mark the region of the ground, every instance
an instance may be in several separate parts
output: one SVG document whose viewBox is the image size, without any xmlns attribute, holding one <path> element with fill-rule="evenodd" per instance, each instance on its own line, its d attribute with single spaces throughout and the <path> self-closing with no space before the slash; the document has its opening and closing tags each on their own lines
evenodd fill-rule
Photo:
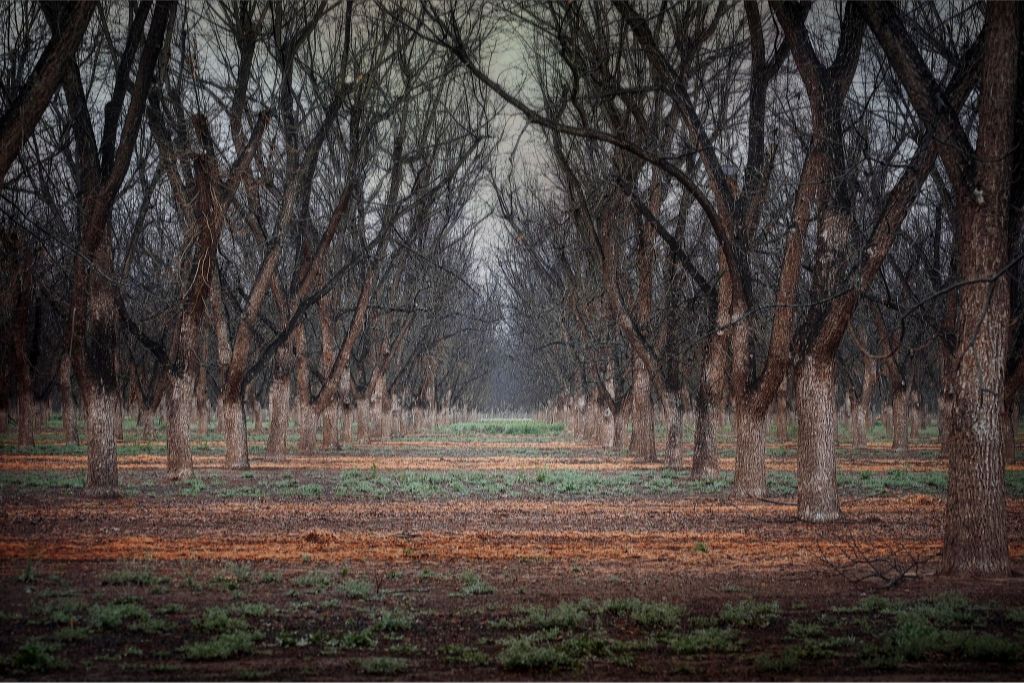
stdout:
<svg viewBox="0 0 1024 683">
<path fill-rule="evenodd" d="M 253 434 L 253 469 L 242 473 L 221 468 L 223 444 L 213 432 L 197 447 L 197 477 L 181 483 L 166 479 L 162 442 L 142 443 L 130 422 L 119 460 L 124 494 L 114 500 L 84 496 L 84 449 L 62 445 L 55 420 L 28 453 L 13 446 L 10 432 L 0 443 L 0 674 L 7 679 L 289 679 L 322 678 L 394 679 L 906 678 L 1019 679 L 1024 676 L 1024 471 L 1020 455 L 1007 474 L 1012 577 L 962 581 L 937 575 L 947 465 L 938 455 L 934 431 L 926 430 L 908 458 L 894 459 L 879 425 L 868 450 L 855 454 L 844 440 L 840 468 L 843 519 L 832 524 L 806 525 L 795 516 L 795 443 L 769 443 L 769 498 L 750 502 L 729 497 L 732 460 L 727 429 L 721 479 L 693 482 L 686 471 L 638 464 L 625 455 L 571 442 L 558 425 L 509 421 L 454 425 L 426 435 L 272 462 L 262 460 L 261 437 Z"/>
</svg>

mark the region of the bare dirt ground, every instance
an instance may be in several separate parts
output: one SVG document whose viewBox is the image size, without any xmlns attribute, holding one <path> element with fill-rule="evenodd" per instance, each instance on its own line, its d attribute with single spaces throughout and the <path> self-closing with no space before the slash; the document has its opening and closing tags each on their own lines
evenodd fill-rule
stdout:
<svg viewBox="0 0 1024 683">
<path fill-rule="evenodd" d="M 1020 679 L 1024 674 L 1024 500 L 1012 485 L 1008 510 L 1013 576 L 992 580 L 958 580 L 938 575 L 945 466 L 934 443 L 919 443 L 907 459 L 895 460 L 881 441 L 864 454 L 843 453 L 843 519 L 823 526 L 800 523 L 795 516 L 792 444 L 769 444 L 775 489 L 768 500 L 735 500 L 727 494 L 731 458 L 723 458 L 724 478 L 712 486 L 554 436 L 547 440 L 467 436 L 387 442 L 270 463 L 256 458 L 251 472 L 221 470 L 217 440 L 207 441 L 195 482 L 166 481 L 163 456 L 131 441 L 119 460 L 125 492 L 118 499 L 90 499 L 81 489 L 84 455 L 40 447 L 27 454 L 5 445 L 0 461 L 0 670 L 4 678 L 78 679 L 345 678 L 488 679 L 811 678 Z M 1007 476 L 1020 478 L 1019 460 Z"/>
</svg>

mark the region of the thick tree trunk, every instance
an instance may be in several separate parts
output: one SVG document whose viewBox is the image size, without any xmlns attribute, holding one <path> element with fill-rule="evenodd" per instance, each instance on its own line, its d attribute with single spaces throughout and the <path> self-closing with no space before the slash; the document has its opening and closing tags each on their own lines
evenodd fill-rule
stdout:
<svg viewBox="0 0 1024 683">
<path fill-rule="evenodd" d="M 717 445 L 717 423 L 712 413 L 712 408 L 707 401 L 699 397 L 695 405 L 694 450 L 691 473 L 693 479 L 709 479 L 717 477 L 719 472 L 719 455 Z"/>
<path fill-rule="evenodd" d="M 271 416 L 266 448 L 266 458 L 280 460 L 287 457 L 287 436 L 289 416 L 290 382 L 288 376 L 275 376 L 271 384 L 269 395 Z"/>
<path fill-rule="evenodd" d="M 654 407 L 651 395 L 651 382 L 649 374 L 642 361 L 638 358 L 634 360 L 634 382 L 632 392 L 632 429 L 629 448 L 631 456 L 643 462 L 657 462 L 657 455 L 655 440 L 655 430 Z"/>
<path fill-rule="evenodd" d="M 798 368 L 797 387 L 798 428 L 797 463 L 798 495 L 798 515 L 801 520 L 811 522 L 824 522 L 836 520 L 840 515 L 836 474 L 836 447 L 837 425 L 835 365 L 834 357 L 820 358 L 809 355 Z"/>
<path fill-rule="evenodd" d="M 1002 426 L 1010 317 L 1010 293 L 1005 268 L 1008 252 L 1009 156 L 1006 151 L 1013 146 L 1012 105 L 1015 101 L 1016 72 L 1020 31 L 1020 12 L 1012 3 L 992 3 L 985 6 L 985 43 L 979 99 L 976 175 L 962 179 L 956 197 L 960 229 L 954 247 L 958 257 L 959 276 L 966 284 L 960 289 L 951 402 L 951 421 L 946 453 L 950 467 L 944 534 L 943 564 L 945 571 L 959 575 L 1006 575 L 1009 570 L 1009 560 L 1004 473 L 1004 431 Z"/>
<path fill-rule="evenodd" d="M 352 408 L 350 403 L 346 401 L 342 406 L 342 423 L 340 433 L 340 438 L 339 443 L 346 443 L 351 441 L 352 415 Z"/>
<path fill-rule="evenodd" d="M 253 430 L 254 434 L 263 434 L 264 432 L 262 408 L 259 398 L 255 397 L 252 401 L 253 425 Z"/>
<path fill-rule="evenodd" d="M 64 354 L 61 360 L 58 371 L 61 400 L 62 424 L 65 442 L 69 444 L 79 444 L 79 437 L 76 412 L 72 390 L 71 367 L 71 359 L 69 354 Z"/>
<path fill-rule="evenodd" d="M 239 400 L 225 398 L 222 405 L 222 427 L 224 435 L 226 451 L 225 463 L 227 467 L 234 469 L 249 469 L 250 465 L 248 455 L 246 425 L 243 402 Z"/>
<path fill-rule="evenodd" d="M 209 421 L 209 405 L 206 386 L 207 381 L 205 365 L 200 362 L 198 366 L 198 373 L 195 378 L 194 386 L 196 409 L 197 434 L 200 438 L 204 438 L 208 435 Z"/>
<path fill-rule="evenodd" d="M 892 446 L 894 453 L 897 457 L 906 457 L 909 451 L 909 426 L 910 408 L 908 392 L 905 386 L 901 383 L 894 386 L 892 397 Z"/>
<path fill-rule="evenodd" d="M 86 410 L 89 451 L 87 463 L 86 489 L 93 493 L 101 495 L 112 495 L 116 493 L 118 485 L 118 472 L 114 423 L 119 414 L 117 407 L 117 394 L 111 391 L 104 391 L 97 387 L 89 387 L 86 392 Z"/>
<path fill-rule="evenodd" d="M 766 467 L 765 460 L 766 412 L 754 412 L 743 400 L 737 399 L 735 406 L 735 423 L 736 439 L 735 476 L 732 489 L 735 495 L 743 497 L 764 497 L 766 493 Z"/>
<path fill-rule="evenodd" d="M 673 398 L 671 404 L 666 412 L 666 420 L 669 424 L 666 445 L 666 462 L 669 467 L 677 469 L 681 467 L 685 450 L 683 446 L 685 426 L 685 404 L 680 391 Z"/>
<path fill-rule="evenodd" d="M 18 403 L 18 428 L 17 445 L 20 447 L 32 447 L 35 445 L 34 438 L 35 428 L 34 401 L 30 389 L 27 391 L 23 390 L 19 392 Z"/>
<path fill-rule="evenodd" d="M 613 410 L 609 408 L 605 408 L 598 413 L 595 412 L 599 417 L 598 431 L 595 435 L 603 448 L 615 448 L 615 444 L 617 432 L 616 420 Z"/>
<path fill-rule="evenodd" d="M 369 417 L 369 400 L 364 397 L 357 399 L 356 403 L 357 409 L 357 438 L 360 443 L 368 443 L 370 438 Z"/>
<path fill-rule="evenodd" d="M 322 448 L 325 450 L 332 450 L 338 448 L 339 441 L 337 425 L 339 408 L 337 403 L 332 401 L 324 411 L 321 419 L 322 435 Z"/>
<path fill-rule="evenodd" d="M 853 400 L 851 403 L 851 421 L 852 445 L 854 450 L 860 452 L 866 450 L 867 440 L 867 418 L 866 414 L 867 410 L 863 402 L 859 400 Z"/>
<path fill-rule="evenodd" d="M 140 437 L 143 442 L 148 444 L 154 441 L 155 433 L 155 413 L 151 408 L 143 407 L 139 417 Z"/>
<path fill-rule="evenodd" d="M 625 424 L 625 407 L 621 405 L 607 410 L 611 413 L 611 447 L 613 450 L 620 451 L 624 448 Z"/>
<path fill-rule="evenodd" d="M 306 349 L 306 339 L 304 327 L 300 326 L 295 332 L 296 348 L 296 385 L 295 408 L 299 433 L 298 451 L 304 454 L 308 454 L 316 451 L 316 439 L 318 423 L 317 416 L 311 404 L 311 390 L 309 361 Z"/>
<path fill-rule="evenodd" d="M 173 479 L 189 478 L 193 472 L 193 459 L 190 444 L 190 427 L 191 419 L 190 410 L 194 402 L 194 384 L 188 379 L 187 373 L 180 376 L 172 375 L 170 382 L 170 390 L 168 394 L 167 417 L 167 469 L 169 477 Z"/>
<path fill-rule="evenodd" d="M 298 451 L 304 454 L 309 454 L 316 451 L 316 437 L 318 429 L 318 416 L 311 406 L 300 398 L 297 402 L 297 406 L 299 434 L 299 438 Z"/>
<path fill-rule="evenodd" d="M 774 405 L 774 427 L 776 442 L 783 443 L 788 440 L 788 417 L 785 396 L 781 393 L 776 398 Z"/>
</svg>

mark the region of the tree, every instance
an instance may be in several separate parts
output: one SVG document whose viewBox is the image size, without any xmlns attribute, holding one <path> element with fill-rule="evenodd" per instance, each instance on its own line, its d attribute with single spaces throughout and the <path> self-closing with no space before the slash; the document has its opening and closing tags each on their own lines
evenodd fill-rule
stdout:
<svg viewBox="0 0 1024 683">
<path fill-rule="evenodd" d="M 867 20 L 899 79 L 918 117 L 942 141 L 938 153 L 950 183 L 955 215 L 958 285 L 954 333 L 956 340 L 949 383 L 943 390 L 949 393 L 950 421 L 943 448 L 950 470 L 945 522 L 943 564 L 947 571 L 958 574 L 1006 574 L 1009 566 L 1003 460 L 1003 422 L 1010 298 L 1006 270 L 1010 245 L 1009 208 L 1011 157 L 1004 152 L 1013 148 L 1018 56 L 1021 50 L 1020 7 L 994 3 L 985 6 L 977 142 L 972 143 L 960 118 L 960 108 L 946 95 L 921 55 L 897 8 L 872 2 L 867 8 Z"/>
<path fill-rule="evenodd" d="M 118 333 L 118 311 L 114 272 L 110 214 L 133 155 L 143 117 L 145 100 L 154 79 L 157 60 L 177 7 L 174 2 L 142 4 L 129 10 L 124 45 L 112 55 L 114 74 L 104 112 L 102 129 L 98 139 L 91 120 L 89 100 L 78 65 L 73 66 L 64 73 L 63 90 L 73 121 L 79 201 L 80 243 L 74 268 L 72 305 L 72 362 L 85 403 L 89 438 L 87 488 L 102 493 L 115 491 L 118 484 L 114 419 L 120 419 L 115 362 Z M 47 20 L 55 33 L 60 30 L 61 20 L 57 5 L 44 5 Z"/>
</svg>

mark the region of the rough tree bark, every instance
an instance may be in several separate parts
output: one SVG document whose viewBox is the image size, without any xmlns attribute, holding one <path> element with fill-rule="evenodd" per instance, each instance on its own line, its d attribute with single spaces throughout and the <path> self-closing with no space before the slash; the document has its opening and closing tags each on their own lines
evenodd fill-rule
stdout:
<svg viewBox="0 0 1024 683">
<path fill-rule="evenodd" d="M 273 375 L 269 393 L 270 422 L 266 448 L 266 458 L 276 460 L 284 459 L 287 455 L 287 435 L 290 410 L 290 399 L 291 387 L 290 370 L 293 365 L 291 358 L 293 354 L 289 344 L 284 344 L 276 353 Z"/>
<path fill-rule="evenodd" d="M 923 124 L 944 141 L 938 151 L 951 183 L 959 230 L 953 247 L 961 283 L 955 327 L 956 342 L 951 361 L 951 381 L 943 389 L 949 393 L 949 430 L 942 447 L 949 462 L 949 491 L 946 505 L 943 562 L 945 571 L 960 575 L 1005 575 L 1009 568 L 1006 509 L 1003 470 L 1003 431 L 1001 427 L 1008 347 L 1009 289 L 1005 272 L 1009 232 L 1008 217 L 1011 156 L 1005 151 L 1014 148 L 1013 119 L 1020 38 L 1021 10 L 1012 3 L 986 4 L 976 149 L 959 119 L 958 109 L 949 107 L 933 74 L 914 45 L 896 7 L 881 3 L 867 5 L 870 25 Z"/>
</svg>

